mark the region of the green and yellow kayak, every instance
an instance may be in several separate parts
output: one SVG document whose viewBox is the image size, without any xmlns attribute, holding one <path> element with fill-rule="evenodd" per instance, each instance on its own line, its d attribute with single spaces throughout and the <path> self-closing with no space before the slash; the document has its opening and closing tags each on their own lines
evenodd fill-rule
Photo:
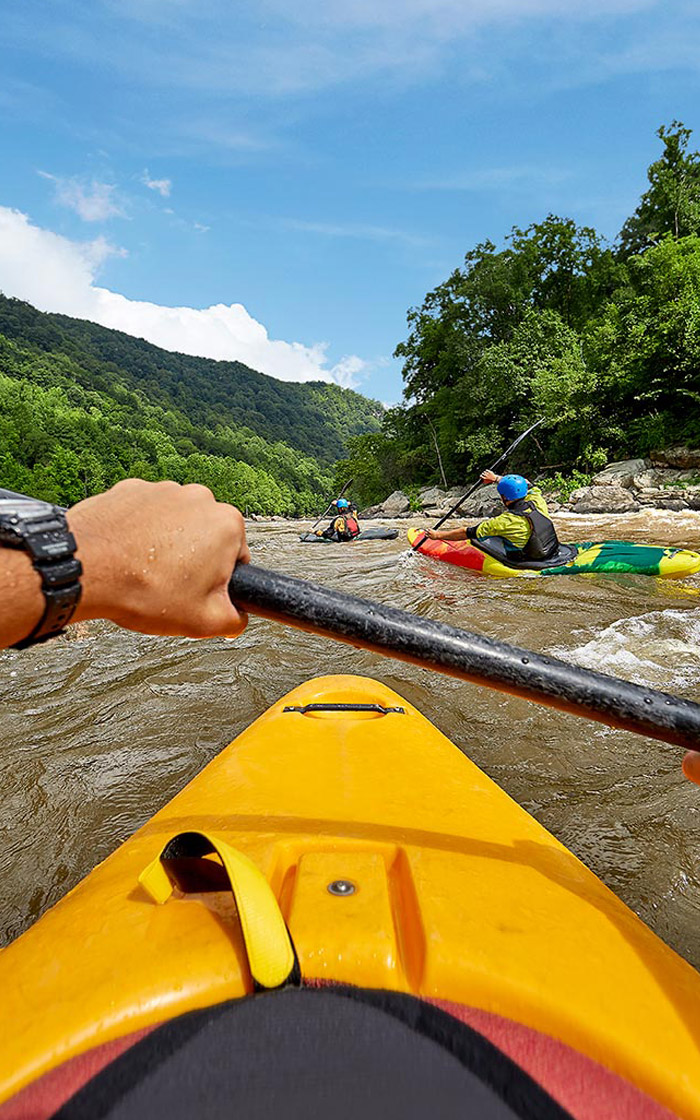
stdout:
<svg viewBox="0 0 700 1120">
<path fill-rule="evenodd" d="M 486 539 L 478 545 L 471 541 L 443 541 L 424 538 L 415 550 L 422 554 L 485 575 L 496 577 L 571 574 L 630 573 L 672 578 L 683 578 L 700 571 L 700 553 L 681 548 L 655 546 L 622 541 L 593 542 L 561 546 L 561 556 L 549 562 L 530 565 L 509 561 L 504 547 L 496 538 Z M 422 530 L 413 528 L 408 531 L 408 541 L 412 547 L 424 537 Z"/>
<path fill-rule="evenodd" d="M 111 1058 L 178 1016 L 302 978 L 305 987 L 340 984 L 415 997 L 481 1033 L 551 1092 L 561 1115 L 660 1118 L 671 1114 L 700 1120 L 700 975 L 661 941 L 567 849 L 506 795 L 409 703 L 376 680 L 339 675 L 310 681 L 282 698 L 206 767 L 185 789 L 0 955 L 0 1096 L 12 1116 L 43 1092 L 58 1106 Z M 599 1090 L 600 1108 L 579 1106 L 591 1086 Z"/>
</svg>

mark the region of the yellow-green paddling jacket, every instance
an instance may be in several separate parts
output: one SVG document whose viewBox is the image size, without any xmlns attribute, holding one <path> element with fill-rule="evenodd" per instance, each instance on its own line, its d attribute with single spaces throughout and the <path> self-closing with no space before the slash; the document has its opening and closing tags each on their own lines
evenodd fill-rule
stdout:
<svg viewBox="0 0 700 1120">
<path fill-rule="evenodd" d="M 476 528 L 476 539 L 480 540 L 487 537 L 498 536 L 509 542 L 513 547 L 521 550 L 526 547 L 532 532 L 530 524 L 526 517 L 505 509 L 503 513 L 483 521 Z M 531 486 L 528 490 L 526 497 L 543 515 L 549 517 L 548 507 L 539 487 Z"/>
</svg>

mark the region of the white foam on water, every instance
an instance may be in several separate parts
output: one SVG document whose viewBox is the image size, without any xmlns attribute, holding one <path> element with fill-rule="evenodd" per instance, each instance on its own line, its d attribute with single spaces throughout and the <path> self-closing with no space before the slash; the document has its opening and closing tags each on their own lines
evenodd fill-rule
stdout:
<svg viewBox="0 0 700 1120">
<path fill-rule="evenodd" d="M 629 679 L 637 683 L 665 687 L 699 686 L 700 682 L 700 609 L 687 610 L 667 609 L 615 621 L 578 647 L 551 649 L 552 655 L 588 668 Z"/>
<path fill-rule="evenodd" d="M 577 527 L 586 529 L 599 527 L 599 535 L 596 539 L 624 539 L 625 532 L 643 530 L 645 536 L 650 542 L 659 543 L 653 539 L 657 530 L 671 530 L 675 533 L 685 531 L 691 533 L 691 539 L 696 539 L 700 530 L 700 511 L 688 510 L 663 510 L 654 508 L 619 514 L 579 514 L 562 510 L 553 515 L 556 522 L 572 528 Z M 618 530 L 616 523 L 619 519 L 620 524 Z"/>
</svg>

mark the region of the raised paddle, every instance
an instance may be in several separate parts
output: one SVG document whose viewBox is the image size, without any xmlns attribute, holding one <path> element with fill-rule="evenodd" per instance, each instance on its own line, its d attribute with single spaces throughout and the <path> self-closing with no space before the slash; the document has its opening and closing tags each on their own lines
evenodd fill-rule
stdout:
<svg viewBox="0 0 700 1120">
<path fill-rule="evenodd" d="M 350 479 L 345 485 L 336 499 L 332 500 L 324 511 L 319 517 L 311 529 L 306 532 L 313 533 L 321 521 L 325 518 L 332 508 L 335 503 L 343 496 L 352 484 L 354 480 Z"/>
<path fill-rule="evenodd" d="M 537 421 L 514 441 L 510 446 L 488 470 L 493 471 L 505 461 L 526 437 L 544 422 L 544 417 Z M 436 530 L 457 511 L 460 507 L 476 490 L 481 484 L 480 477 L 475 483 L 459 500 L 451 509 L 440 518 L 432 528 Z M 427 534 L 422 534 L 411 547 L 413 551 L 417 550 L 427 538 Z"/>
<path fill-rule="evenodd" d="M 249 564 L 239 564 L 230 581 L 229 592 L 234 605 L 254 614 L 304 630 L 533 701 L 592 720 L 691 749 L 700 749 L 700 704 L 545 656 L 403 611 Z"/>
</svg>

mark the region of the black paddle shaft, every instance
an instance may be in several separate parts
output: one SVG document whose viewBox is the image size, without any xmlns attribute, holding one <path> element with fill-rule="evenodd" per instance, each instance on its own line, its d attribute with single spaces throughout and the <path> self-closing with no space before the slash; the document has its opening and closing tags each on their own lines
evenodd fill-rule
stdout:
<svg viewBox="0 0 700 1120">
<path fill-rule="evenodd" d="M 238 564 L 229 584 L 230 598 L 241 610 L 436 671 L 584 717 L 689 749 L 700 749 L 700 704 L 541 655 L 396 609 L 251 565 Z"/>
</svg>

